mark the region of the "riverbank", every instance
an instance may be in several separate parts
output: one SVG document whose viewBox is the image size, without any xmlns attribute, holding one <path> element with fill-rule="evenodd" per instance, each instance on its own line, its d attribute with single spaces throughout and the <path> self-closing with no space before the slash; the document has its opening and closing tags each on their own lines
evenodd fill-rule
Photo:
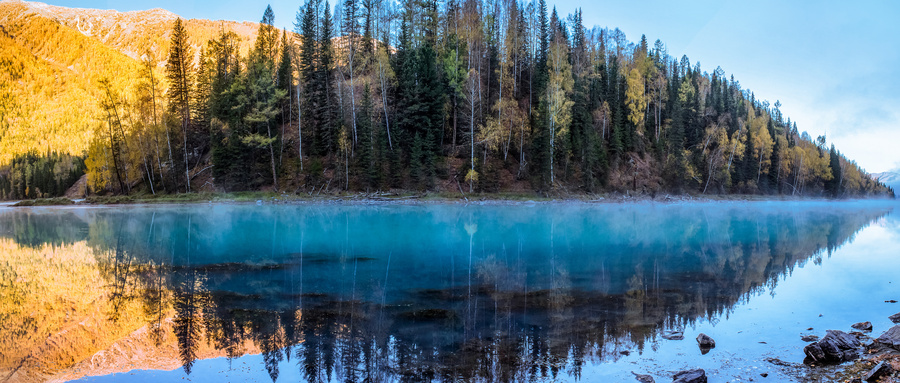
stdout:
<svg viewBox="0 0 900 383">
<path fill-rule="evenodd" d="M 82 199 L 70 199 L 65 197 L 5 202 L 1 205 L 21 207 L 38 206 L 95 205 L 154 204 L 228 203 L 287 204 L 306 203 L 335 203 L 340 202 L 363 203 L 489 203 L 532 203 L 563 202 L 604 203 L 654 202 L 705 202 L 728 201 L 825 201 L 834 200 L 822 197 L 737 194 L 713 195 L 670 194 L 624 194 L 620 193 L 586 194 L 558 193 L 548 195 L 536 193 L 475 193 L 462 195 L 458 193 L 410 192 L 383 192 L 369 193 L 355 192 L 304 193 L 298 194 L 261 191 L 213 193 L 186 193 L 180 194 L 92 196 Z"/>
</svg>

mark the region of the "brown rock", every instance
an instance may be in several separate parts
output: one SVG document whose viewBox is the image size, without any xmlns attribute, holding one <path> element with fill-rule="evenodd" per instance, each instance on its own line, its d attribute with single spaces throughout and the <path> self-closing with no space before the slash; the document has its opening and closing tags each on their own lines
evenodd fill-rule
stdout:
<svg viewBox="0 0 900 383">
<path fill-rule="evenodd" d="M 871 322 L 867 321 L 863 322 L 860 322 L 852 325 L 851 327 L 858 330 L 865 331 L 872 331 L 873 327 Z"/>
<path fill-rule="evenodd" d="M 889 316 L 889 319 L 894 323 L 900 323 L 900 313 L 899 313 Z"/>
<path fill-rule="evenodd" d="M 703 348 L 710 349 L 715 348 L 716 344 L 713 338 L 703 333 L 700 333 L 697 337 L 696 339 L 700 347 Z"/>
<path fill-rule="evenodd" d="M 892 369 L 889 364 L 885 364 L 883 360 L 882 362 L 880 362 L 874 367 L 865 375 L 864 380 L 868 382 L 876 382 L 880 377 L 885 376 L 891 373 Z"/>
</svg>

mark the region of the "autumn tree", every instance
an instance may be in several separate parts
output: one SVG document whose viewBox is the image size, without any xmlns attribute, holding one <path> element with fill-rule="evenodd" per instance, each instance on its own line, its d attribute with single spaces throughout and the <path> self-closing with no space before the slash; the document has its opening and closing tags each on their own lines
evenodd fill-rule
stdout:
<svg viewBox="0 0 900 383">
<path fill-rule="evenodd" d="M 548 72 L 548 84 L 546 92 L 548 136 L 549 140 L 549 173 L 551 188 L 554 182 L 554 161 L 556 144 L 559 137 L 564 137 L 568 132 L 569 124 L 571 120 L 571 108 L 573 103 L 570 98 L 573 82 L 570 65 L 568 60 L 569 48 L 562 33 L 554 32 L 550 43 L 547 60 Z M 552 24 L 557 24 L 555 16 Z"/>
</svg>

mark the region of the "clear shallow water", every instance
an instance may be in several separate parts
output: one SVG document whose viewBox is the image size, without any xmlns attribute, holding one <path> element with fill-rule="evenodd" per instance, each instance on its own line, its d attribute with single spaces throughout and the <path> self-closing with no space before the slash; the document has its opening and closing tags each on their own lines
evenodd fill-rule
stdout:
<svg viewBox="0 0 900 383">
<path fill-rule="evenodd" d="M 824 334 L 824 329 L 849 329 L 850 324 L 870 319 L 878 334 L 889 326 L 887 316 L 900 310 L 883 300 L 900 298 L 899 271 L 900 229 L 891 202 L 775 202 L 767 203 L 625 204 L 551 204 L 484 206 L 440 205 L 316 205 L 282 206 L 221 205 L 0 209 L 0 242 L 9 255 L 0 257 L 3 309 L 0 313 L 0 378 L 23 379 L 33 376 L 90 381 L 152 381 L 189 379 L 193 381 L 394 381 L 398 380 L 483 381 L 635 381 L 631 371 L 653 375 L 665 382 L 674 370 L 705 367 L 712 382 L 745 381 L 766 371 L 772 379 L 789 380 L 786 370 L 765 360 L 771 356 L 796 364 L 803 360 L 801 334 Z M 715 337 L 718 347 L 703 356 L 693 339 L 700 331 Z M 684 340 L 665 340 L 659 335 L 671 329 L 684 331 Z"/>
</svg>

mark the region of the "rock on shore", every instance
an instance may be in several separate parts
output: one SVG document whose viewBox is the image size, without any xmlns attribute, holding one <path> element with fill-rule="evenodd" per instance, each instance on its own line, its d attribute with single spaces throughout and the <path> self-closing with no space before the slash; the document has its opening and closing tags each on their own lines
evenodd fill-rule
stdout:
<svg viewBox="0 0 900 383">
<path fill-rule="evenodd" d="M 851 360 L 856 359 L 859 349 L 862 345 L 856 337 L 839 330 L 827 330 L 827 335 L 817 342 L 809 344 L 804 348 L 804 352 L 811 362 L 820 363 L 840 363 Z"/>
<path fill-rule="evenodd" d="M 877 338 L 876 341 L 881 344 L 892 348 L 896 350 L 900 350 L 900 325 L 896 325 Z"/>
<path fill-rule="evenodd" d="M 673 383 L 707 383 L 707 378 L 704 369 L 693 369 L 679 372 L 674 375 Z"/>
</svg>

